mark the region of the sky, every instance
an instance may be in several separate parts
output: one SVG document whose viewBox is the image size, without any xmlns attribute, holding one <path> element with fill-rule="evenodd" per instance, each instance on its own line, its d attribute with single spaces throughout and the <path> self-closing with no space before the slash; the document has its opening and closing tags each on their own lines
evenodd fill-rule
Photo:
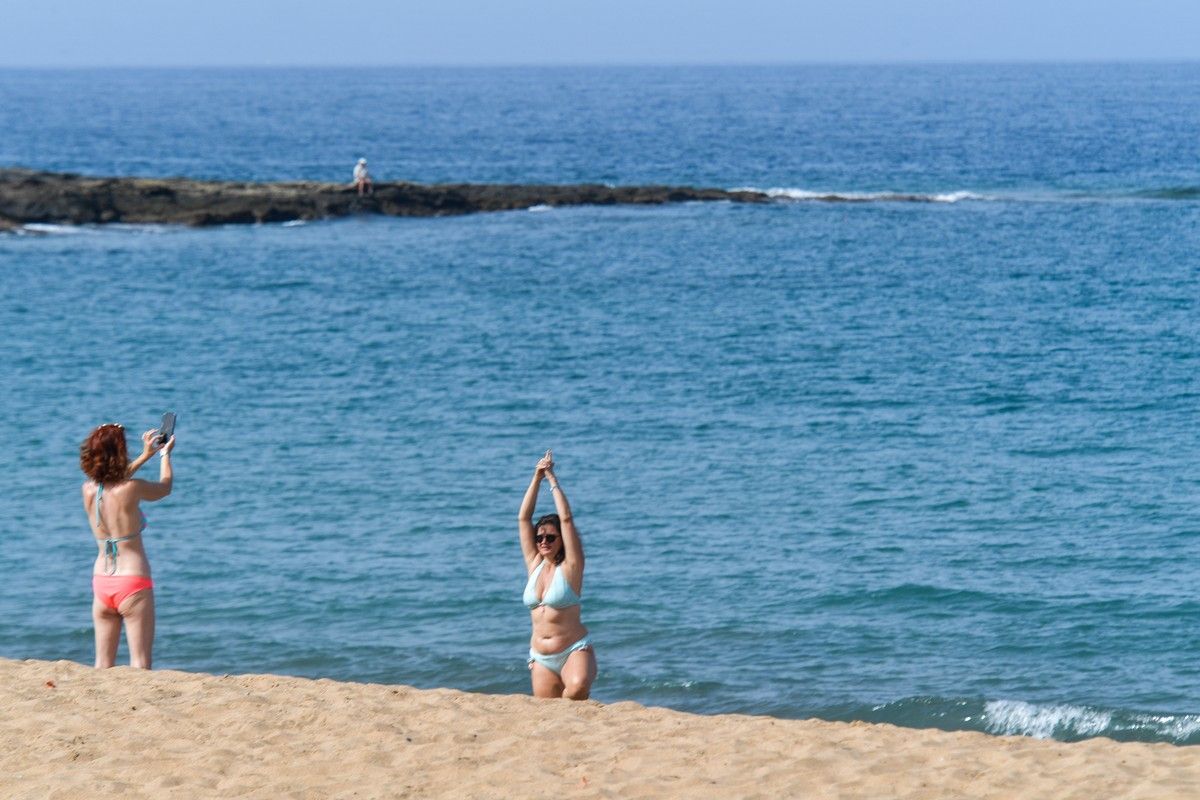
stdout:
<svg viewBox="0 0 1200 800">
<path fill-rule="evenodd" d="M 1200 59 L 1200 0 L 421 0 L 0 0 L 0 67 L 510 65 L 567 64 L 734 64 L 1049 61 L 1171 61 Z"/>
</svg>

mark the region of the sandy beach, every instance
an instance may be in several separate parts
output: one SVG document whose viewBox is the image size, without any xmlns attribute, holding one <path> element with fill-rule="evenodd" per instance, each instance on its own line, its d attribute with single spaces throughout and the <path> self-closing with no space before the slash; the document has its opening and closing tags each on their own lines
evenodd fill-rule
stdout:
<svg viewBox="0 0 1200 800">
<path fill-rule="evenodd" d="M 96 670 L 74 663 L 0 660 L 0 796 L 7 798 L 367 798 L 414 797 L 661 798 L 800 797 L 857 798 L 1193 798 L 1200 784 L 1200 749 L 1096 740 L 1067 744 L 1014 737 L 732 715 L 702 716 L 628 703 L 574 703 L 264 675 L 218 676 L 170 671 Z"/>
</svg>

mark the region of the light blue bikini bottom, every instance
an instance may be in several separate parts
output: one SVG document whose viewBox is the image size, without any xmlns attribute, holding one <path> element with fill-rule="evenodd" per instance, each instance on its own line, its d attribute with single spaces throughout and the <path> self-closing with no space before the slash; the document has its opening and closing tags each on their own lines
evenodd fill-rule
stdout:
<svg viewBox="0 0 1200 800">
<path fill-rule="evenodd" d="M 561 675 L 561 670 L 572 653 L 590 647 L 590 637 L 586 635 L 560 652 L 551 654 L 541 654 L 530 648 L 528 664 L 532 665 L 535 662 L 547 668 L 557 675 Z"/>
</svg>

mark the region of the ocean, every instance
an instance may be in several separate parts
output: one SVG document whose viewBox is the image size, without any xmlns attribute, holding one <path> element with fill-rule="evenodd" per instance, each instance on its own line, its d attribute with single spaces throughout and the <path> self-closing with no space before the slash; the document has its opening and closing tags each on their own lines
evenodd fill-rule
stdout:
<svg viewBox="0 0 1200 800">
<path fill-rule="evenodd" d="M 552 446 L 588 552 L 583 611 L 601 668 L 592 696 L 695 711 L 870 721 L 1001 734 L 1200 743 L 1200 461 L 1200 268 L 1200 64 L 302 70 L 0 70 L 0 165 L 97 174 L 260 180 L 346 180 L 362 155 L 378 180 L 702 185 L 772 190 L 777 203 L 561 208 L 435 219 L 366 218 L 219 228 L 39 226 L 0 236 L 0 468 L 4 474 L 0 657 L 92 661 L 89 576 L 95 552 L 79 498 L 78 444 L 94 424 L 119 420 L 135 435 L 171 408 L 179 414 L 175 493 L 147 509 L 158 609 L 155 667 L 225 673 L 267 672 L 495 693 L 528 693 L 528 621 L 514 517 L 537 458 Z"/>
</svg>

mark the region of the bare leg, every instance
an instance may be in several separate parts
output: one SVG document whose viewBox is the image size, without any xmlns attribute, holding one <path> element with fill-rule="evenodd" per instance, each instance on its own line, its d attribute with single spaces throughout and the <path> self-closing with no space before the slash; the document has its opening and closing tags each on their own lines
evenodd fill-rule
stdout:
<svg viewBox="0 0 1200 800">
<path fill-rule="evenodd" d="M 155 629 L 155 606 L 152 588 L 137 592 L 125 600 L 119 610 L 125 622 L 126 638 L 130 653 L 130 666 L 148 670 L 152 668 L 152 651 Z"/>
<path fill-rule="evenodd" d="M 97 598 L 93 597 L 92 611 L 95 635 L 95 668 L 100 669 L 110 668 L 114 665 L 121 632 L 121 616 L 115 611 L 104 605 Z"/>
<path fill-rule="evenodd" d="M 568 658 L 562 670 L 561 679 L 564 686 L 563 697 L 574 700 L 587 700 L 590 694 L 590 689 L 597 673 L 597 664 L 594 652 L 590 645 L 571 654 Z"/>
<path fill-rule="evenodd" d="M 535 662 L 530 665 L 533 695 L 538 698 L 559 698 L 563 696 L 564 686 L 562 680 L 552 671 Z"/>
</svg>

